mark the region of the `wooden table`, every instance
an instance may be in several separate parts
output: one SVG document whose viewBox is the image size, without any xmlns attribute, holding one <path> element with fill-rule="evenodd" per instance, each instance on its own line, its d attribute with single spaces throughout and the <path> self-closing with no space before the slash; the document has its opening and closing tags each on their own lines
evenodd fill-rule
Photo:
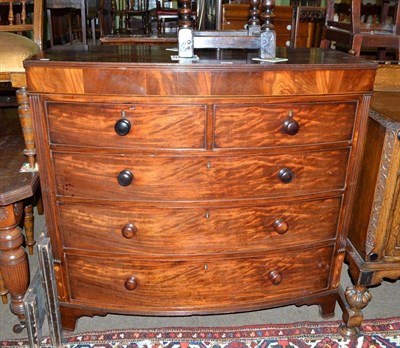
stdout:
<svg viewBox="0 0 400 348">
<path fill-rule="evenodd" d="M 23 298 L 29 283 L 29 267 L 26 253 L 23 247 L 24 239 L 20 225 L 24 212 L 24 204 L 26 200 L 31 198 L 39 185 L 39 178 L 38 173 L 18 173 L 21 166 L 26 159 L 23 153 L 24 146 L 20 122 L 15 108 L 0 109 L 1 128 L 0 126 L 0 293 L 3 303 L 7 303 L 7 293 L 11 294 L 11 310 L 20 320 L 22 325 L 24 321 Z M 32 224 L 33 218 L 30 211 L 25 213 L 25 218 L 30 219 Z M 18 331 L 22 326 L 18 324 L 14 327 L 14 331 Z"/>
</svg>

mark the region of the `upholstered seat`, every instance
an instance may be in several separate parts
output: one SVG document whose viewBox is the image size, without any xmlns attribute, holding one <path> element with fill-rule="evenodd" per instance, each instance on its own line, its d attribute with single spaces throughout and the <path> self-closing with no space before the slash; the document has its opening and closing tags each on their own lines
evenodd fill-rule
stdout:
<svg viewBox="0 0 400 348">
<path fill-rule="evenodd" d="M 23 61 L 27 58 L 31 57 L 39 53 L 40 49 L 39 45 L 30 39 L 26 37 L 14 33 L 4 32 L 0 32 L 0 43 L 1 41 L 0 50 L 0 73 L 24 72 Z"/>
</svg>

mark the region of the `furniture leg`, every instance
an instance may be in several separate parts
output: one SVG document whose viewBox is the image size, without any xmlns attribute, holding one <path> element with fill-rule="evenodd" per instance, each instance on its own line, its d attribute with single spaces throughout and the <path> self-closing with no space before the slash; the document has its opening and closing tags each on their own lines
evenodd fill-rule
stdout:
<svg viewBox="0 0 400 348">
<path fill-rule="evenodd" d="M 96 43 L 96 37 L 95 22 L 95 18 L 93 18 L 90 20 L 91 26 L 92 38 L 94 46 Z"/>
<path fill-rule="evenodd" d="M 0 295 L 2 299 L 2 303 L 5 304 L 9 303 L 7 297 L 8 291 L 4 283 L 4 281 L 1 272 L 0 273 Z"/>
<path fill-rule="evenodd" d="M 31 203 L 27 204 L 24 208 L 24 226 L 26 239 L 25 243 L 28 248 L 29 252 L 29 255 L 33 255 L 33 246 L 35 245 L 34 234 L 34 224 L 33 207 Z"/>
<path fill-rule="evenodd" d="M 87 35 L 86 20 L 86 7 L 85 2 L 84 0 L 82 1 L 81 12 L 81 23 L 82 37 L 82 41 L 83 45 L 87 45 L 87 40 L 86 33 Z"/>
<path fill-rule="evenodd" d="M 344 323 L 340 327 L 341 334 L 345 337 L 350 339 L 359 336 L 359 328 L 363 320 L 363 316 L 362 309 L 369 303 L 372 298 L 372 296 L 366 287 L 358 285 L 348 287 L 345 292 L 341 287 L 339 292 L 340 300 L 339 302 L 342 308 L 343 312 L 343 319 Z"/>
<path fill-rule="evenodd" d="M 50 43 L 50 47 L 53 47 L 54 45 L 53 27 L 52 24 L 51 9 L 47 9 L 47 17 L 49 32 Z"/>
<path fill-rule="evenodd" d="M 28 157 L 29 168 L 33 171 L 35 170 L 36 160 L 36 151 L 34 139 L 33 126 L 32 118 L 31 113 L 30 106 L 25 86 L 19 89 L 18 89 L 16 94 L 18 105 L 19 103 L 18 112 L 21 124 L 25 146 L 24 154 Z"/>
<path fill-rule="evenodd" d="M 5 286 L 8 290 L 11 296 L 11 302 L 10 306 L 11 312 L 17 316 L 20 321 L 19 325 L 14 326 L 14 332 L 19 332 L 24 325 L 25 318 L 23 304 L 23 297 L 29 285 L 29 267 L 26 253 L 22 246 L 23 244 L 23 236 L 19 224 L 22 218 L 23 210 L 23 203 L 22 201 L 0 207 L 0 268 Z"/>
</svg>

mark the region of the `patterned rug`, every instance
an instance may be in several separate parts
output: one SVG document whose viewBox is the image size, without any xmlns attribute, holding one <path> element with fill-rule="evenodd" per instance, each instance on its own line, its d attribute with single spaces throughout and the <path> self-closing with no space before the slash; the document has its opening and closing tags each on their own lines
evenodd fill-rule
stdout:
<svg viewBox="0 0 400 348">
<path fill-rule="evenodd" d="M 250 326 L 210 328 L 169 328 L 117 330 L 74 334 L 65 336 L 65 348 L 114 348 L 118 347 L 125 348 L 340 348 L 344 347 L 355 348 L 400 348 L 400 317 L 376 320 L 364 320 L 362 327 L 362 335 L 356 339 L 350 340 L 343 339 L 339 333 L 338 327 L 341 322 L 337 321 L 323 322 L 303 322 L 291 324 L 285 324 Z M 17 340 L 0 340 L 0 347 L 28 347 L 27 340 Z M 46 336 L 42 343 L 42 348 L 51 348 L 51 341 Z"/>
</svg>

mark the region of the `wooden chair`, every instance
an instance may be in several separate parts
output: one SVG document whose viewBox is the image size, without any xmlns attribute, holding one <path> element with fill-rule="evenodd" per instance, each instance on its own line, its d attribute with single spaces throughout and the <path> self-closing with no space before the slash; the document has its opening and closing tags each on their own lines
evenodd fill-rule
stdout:
<svg viewBox="0 0 400 348">
<path fill-rule="evenodd" d="M 26 93 L 26 84 L 25 71 L 23 65 L 23 60 L 41 52 L 43 48 L 43 0 L 32 0 L 28 2 L 27 0 L 0 0 L 0 6 L 5 5 L 9 7 L 8 23 L 0 25 L 0 59 L 1 63 L 0 68 L 0 81 L 6 81 L 11 82 L 12 87 L 19 88 L 17 92 L 17 100 L 20 106 L 18 110 L 21 122 L 26 147 L 24 152 L 28 159 L 29 167 L 33 170 L 35 167 L 35 157 L 36 153 L 33 135 L 31 114 L 28 99 Z M 27 5 L 33 5 L 33 9 L 30 13 L 30 7 Z"/>
<path fill-rule="evenodd" d="M 68 21 L 70 40 L 72 35 L 71 24 L 71 16 L 75 15 L 78 19 L 78 29 L 83 45 L 87 45 L 87 22 L 90 21 L 91 33 L 93 44 L 96 44 L 95 18 L 98 14 L 99 2 L 98 0 L 46 0 L 45 4 L 47 15 L 47 20 L 50 37 L 50 45 L 54 46 L 53 29 L 52 21 L 54 14 L 60 13 L 68 17 Z"/>
<path fill-rule="evenodd" d="M 143 30 L 144 34 L 148 34 L 150 29 L 150 21 L 149 0 L 112 0 L 112 11 L 113 17 L 112 34 L 130 34 L 134 33 L 136 29 Z M 135 17 L 141 17 L 141 28 L 136 28 L 134 24 Z"/>
<path fill-rule="evenodd" d="M 335 0 L 327 0 L 327 16 L 323 34 L 323 39 L 321 42 L 321 47 L 329 48 L 333 41 L 338 45 L 349 46 L 349 53 L 359 56 L 362 48 L 369 49 L 373 48 L 378 50 L 378 59 L 385 59 L 387 49 L 391 49 L 395 50 L 396 60 L 399 60 L 400 46 L 400 11 L 399 0 L 395 0 L 395 6 L 390 6 L 390 0 L 381 0 L 381 4 L 380 19 L 379 23 L 366 23 L 361 21 L 362 15 L 362 9 L 366 7 L 362 5 L 361 0 L 352 0 L 349 22 L 338 21 L 334 21 L 335 9 Z M 387 22 L 389 10 L 393 10 L 393 24 Z"/>
<path fill-rule="evenodd" d="M 158 36 L 162 36 L 165 35 L 166 27 L 166 22 L 171 21 L 178 22 L 179 16 L 177 8 L 170 8 L 165 6 L 166 1 L 162 0 L 157 2 L 156 14 L 157 20 L 157 26 Z M 198 25 L 197 20 L 198 19 L 196 2 L 192 2 L 191 14 L 192 26 L 193 29 L 197 29 Z"/>
</svg>

